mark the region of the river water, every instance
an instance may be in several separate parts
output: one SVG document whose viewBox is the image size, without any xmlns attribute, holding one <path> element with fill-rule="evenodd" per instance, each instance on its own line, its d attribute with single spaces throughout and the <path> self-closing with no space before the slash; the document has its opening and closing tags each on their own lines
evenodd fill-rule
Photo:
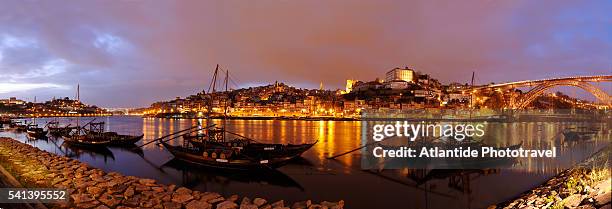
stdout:
<svg viewBox="0 0 612 209">
<path fill-rule="evenodd" d="M 162 183 L 179 185 L 202 191 L 212 191 L 227 195 L 237 194 L 241 196 L 260 197 L 273 201 L 282 199 L 289 202 L 311 199 L 315 202 L 345 200 L 347 208 L 485 208 L 490 205 L 510 199 L 540 184 L 561 171 L 581 161 L 611 142 L 607 123 L 571 122 L 536 122 L 486 123 L 485 142 L 490 145 L 506 146 L 523 142 L 523 148 L 539 149 L 557 147 L 560 156 L 554 159 L 520 159 L 510 168 L 481 171 L 465 171 L 461 173 L 451 170 L 427 171 L 439 173 L 426 180 L 422 178 L 425 171 L 416 171 L 408 168 L 391 170 L 361 170 L 361 153 L 357 151 L 329 161 L 326 157 L 361 147 L 362 125 L 366 122 L 354 121 L 240 120 L 226 120 L 226 129 L 263 142 L 288 143 L 306 143 L 318 140 L 317 144 L 310 150 L 303 154 L 303 158 L 282 167 L 273 172 L 260 173 L 252 172 L 229 172 L 203 169 L 172 160 L 173 156 L 162 147 L 152 143 L 137 151 L 120 148 L 111 148 L 96 151 L 70 148 L 63 145 L 61 139 L 29 140 L 24 133 L 0 132 L 0 136 L 11 137 L 56 154 L 68 156 L 109 172 L 115 171 L 123 174 L 155 179 Z M 107 130 L 136 135 L 144 133 L 144 138 L 139 145 L 176 131 L 185 129 L 202 121 L 187 119 L 156 119 L 127 116 L 97 117 L 96 121 L 104 121 Z M 569 145 L 558 132 L 569 127 L 589 127 L 599 129 L 599 133 L 591 140 Z M 57 118 L 63 124 L 84 124 L 94 118 Z M 40 118 L 35 121 L 42 126 L 50 119 Z M 182 143 L 179 138 L 172 143 Z"/>
</svg>

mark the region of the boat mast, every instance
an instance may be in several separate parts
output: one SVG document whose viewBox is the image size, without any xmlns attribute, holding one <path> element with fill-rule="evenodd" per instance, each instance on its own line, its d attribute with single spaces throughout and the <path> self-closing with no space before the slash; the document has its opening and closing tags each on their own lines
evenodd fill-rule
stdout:
<svg viewBox="0 0 612 209">
<path fill-rule="evenodd" d="M 211 117 L 213 102 L 214 98 L 214 94 L 216 90 L 216 81 L 218 73 L 219 67 L 219 65 L 217 64 L 215 69 L 211 83 L 209 87 L 209 93 L 208 91 L 209 97 L 209 99 L 207 103 L 206 125 L 206 127 L 210 127 L 212 124 Z"/>
<path fill-rule="evenodd" d="M 227 109 L 229 97 L 228 87 L 229 71 L 230 70 L 226 70 L 225 83 L 225 90 L 224 107 L 224 112 L 223 127 L 225 131 L 226 122 L 227 118 Z M 223 135 L 223 136 L 224 141 L 226 137 L 226 133 L 224 130 Z"/>
</svg>

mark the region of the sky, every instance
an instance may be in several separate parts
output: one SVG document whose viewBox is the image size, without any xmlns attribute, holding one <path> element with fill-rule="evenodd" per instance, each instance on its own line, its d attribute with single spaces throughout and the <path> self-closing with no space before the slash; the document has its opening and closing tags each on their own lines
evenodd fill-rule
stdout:
<svg viewBox="0 0 612 209">
<path fill-rule="evenodd" d="M 430 75 L 444 83 L 469 81 L 474 70 L 477 84 L 578 75 L 612 74 L 612 1 L 540 0 L 502 0 L 424 1 L 292 0 L 213 1 L 199 0 L 161 1 L 154 0 L 70 1 L 0 0 L 0 98 L 13 96 L 30 101 L 36 96 L 39 101 L 59 97 L 75 97 L 76 85 L 80 84 L 82 102 L 105 107 L 145 107 L 154 102 L 186 96 L 207 89 L 216 64 L 229 71 L 233 88 L 280 82 L 302 88 L 318 88 L 321 81 L 326 89 L 343 88 L 347 79 L 370 80 L 384 77 L 385 72 L 393 68 L 407 66 Z M 608 92 L 612 90 L 611 84 L 598 84 Z"/>
</svg>

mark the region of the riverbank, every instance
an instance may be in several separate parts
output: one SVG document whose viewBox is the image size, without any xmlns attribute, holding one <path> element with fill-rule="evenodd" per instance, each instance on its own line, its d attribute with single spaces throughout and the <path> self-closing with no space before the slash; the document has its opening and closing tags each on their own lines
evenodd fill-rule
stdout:
<svg viewBox="0 0 612 209">
<path fill-rule="evenodd" d="M 214 192 L 207 192 L 193 191 L 187 188 L 161 184 L 152 179 L 146 179 L 133 176 L 127 176 L 114 172 L 107 173 L 97 168 L 93 168 L 86 164 L 70 158 L 56 155 L 39 149 L 10 138 L 0 137 L 0 164 L 26 188 L 64 188 L 70 193 L 70 201 L 50 204 L 46 205 L 51 208 L 96 208 L 100 209 L 109 208 L 127 209 L 132 208 L 181 208 L 192 209 L 221 208 L 225 209 L 236 208 L 247 208 L 251 209 L 262 208 L 344 208 L 344 201 L 332 202 L 324 201 L 319 203 L 315 203 L 309 200 L 290 204 L 286 203 L 282 200 L 269 201 L 260 197 L 241 197 L 234 195 L 226 197 Z"/>
<path fill-rule="evenodd" d="M 583 162 L 573 167 L 562 172 L 545 183 L 521 195 L 516 199 L 499 204 L 489 208 L 556 208 L 580 208 L 587 209 L 604 208 L 611 209 L 611 191 L 610 154 L 612 150 L 612 146 L 608 145 L 607 147 L 594 154 Z"/>
</svg>

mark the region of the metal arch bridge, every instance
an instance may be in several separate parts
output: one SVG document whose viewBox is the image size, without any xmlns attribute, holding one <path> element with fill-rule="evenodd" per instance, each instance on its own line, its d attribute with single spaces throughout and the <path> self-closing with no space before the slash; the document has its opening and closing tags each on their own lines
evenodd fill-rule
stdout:
<svg viewBox="0 0 612 209">
<path fill-rule="evenodd" d="M 513 100 L 511 103 L 512 108 L 516 109 L 520 109 L 524 108 L 528 105 L 540 95 L 544 93 L 547 90 L 557 86 L 572 86 L 580 88 L 590 93 L 607 106 L 611 106 L 612 100 L 609 94 L 590 83 L 595 82 L 612 82 L 612 75 L 598 75 L 596 76 L 578 76 L 557 78 L 534 80 L 529 80 L 495 84 L 473 87 L 472 90 L 478 90 L 498 88 L 501 89 L 508 89 L 524 87 L 534 87 L 526 93 Z"/>
</svg>

